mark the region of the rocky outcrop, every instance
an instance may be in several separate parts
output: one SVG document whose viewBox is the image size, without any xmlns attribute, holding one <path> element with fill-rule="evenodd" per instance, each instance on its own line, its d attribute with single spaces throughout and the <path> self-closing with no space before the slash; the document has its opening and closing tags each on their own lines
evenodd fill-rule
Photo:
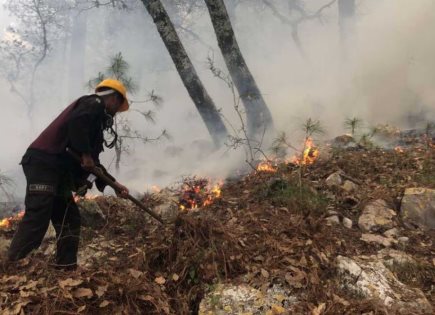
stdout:
<svg viewBox="0 0 435 315">
<path fill-rule="evenodd" d="M 432 314 L 432 307 L 421 290 L 409 287 L 399 281 L 389 269 L 384 265 L 383 261 L 376 256 L 361 256 L 350 258 L 342 256 L 338 256 L 336 260 L 340 283 L 344 289 L 357 296 L 361 296 L 365 298 L 378 300 L 386 306 L 394 309 L 399 314 L 409 314 L 410 309 L 415 314 Z"/>
<path fill-rule="evenodd" d="M 401 210 L 400 214 L 405 224 L 416 227 L 424 229 L 435 229 L 435 190 L 431 189 L 421 188 L 409 188 L 405 190 L 405 192 L 402 201 Z"/>
</svg>

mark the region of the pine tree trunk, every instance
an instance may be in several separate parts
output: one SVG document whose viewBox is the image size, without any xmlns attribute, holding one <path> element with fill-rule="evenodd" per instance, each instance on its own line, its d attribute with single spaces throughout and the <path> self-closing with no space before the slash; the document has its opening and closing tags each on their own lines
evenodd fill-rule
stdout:
<svg viewBox="0 0 435 315">
<path fill-rule="evenodd" d="M 244 59 L 239 47 L 223 0 L 205 0 L 217 38 L 218 44 L 222 53 L 232 80 L 238 91 L 246 110 L 248 134 L 252 137 L 258 139 L 258 136 L 263 134 L 264 131 L 273 128 L 273 122 L 271 114 L 253 77 Z"/>
<path fill-rule="evenodd" d="M 152 18 L 163 41 L 188 92 L 193 101 L 205 124 L 216 146 L 219 147 L 223 144 L 228 134 L 227 130 L 219 113 L 213 101 L 205 89 L 191 61 L 186 52 L 167 13 L 160 0 L 141 0 Z"/>
</svg>

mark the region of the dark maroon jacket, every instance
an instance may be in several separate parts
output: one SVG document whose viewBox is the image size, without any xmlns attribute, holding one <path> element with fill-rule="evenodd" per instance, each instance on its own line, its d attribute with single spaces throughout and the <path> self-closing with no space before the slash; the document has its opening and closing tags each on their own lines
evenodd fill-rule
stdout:
<svg viewBox="0 0 435 315">
<path fill-rule="evenodd" d="M 105 108 L 103 100 L 97 95 L 83 96 L 68 106 L 38 137 L 29 147 L 29 149 L 35 149 L 50 154 L 61 154 L 65 152 L 67 145 L 78 153 L 92 154 L 96 158 L 103 149 L 103 127 L 105 116 Z"/>
<path fill-rule="evenodd" d="M 79 180 L 87 177 L 88 173 L 83 170 L 78 162 L 74 161 L 66 152 L 66 148 L 69 147 L 79 154 L 91 154 L 95 162 L 105 171 L 99 161 L 99 155 L 103 150 L 104 137 L 103 135 L 104 125 L 107 118 L 104 102 L 98 95 L 88 95 L 80 98 L 65 108 L 36 139 L 29 147 L 25 156 L 33 156 L 40 161 L 46 161 L 47 164 L 56 164 L 63 168 L 68 168 L 74 177 Z M 101 191 L 105 185 L 97 185 Z M 109 175 L 113 180 L 115 179 Z"/>
</svg>

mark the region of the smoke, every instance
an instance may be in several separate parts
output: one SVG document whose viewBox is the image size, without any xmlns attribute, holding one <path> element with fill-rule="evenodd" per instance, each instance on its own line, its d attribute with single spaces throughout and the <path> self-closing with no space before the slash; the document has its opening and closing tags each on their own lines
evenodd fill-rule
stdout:
<svg viewBox="0 0 435 315">
<path fill-rule="evenodd" d="M 354 29 L 343 49 L 338 26 L 338 11 L 336 5 L 324 11 L 322 20 L 313 19 L 300 25 L 299 32 L 305 55 L 301 54 L 292 39 L 290 27 L 279 20 L 267 8 L 257 7 L 258 1 L 245 1 L 231 14 L 236 35 L 243 54 L 272 112 L 277 130 L 287 132 L 296 146 L 300 141 L 300 126 L 307 117 L 321 120 L 330 137 L 343 132 L 343 122 L 346 117 L 360 116 L 369 126 L 378 123 L 390 123 L 405 128 L 420 115 L 427 119 L 432 115 L 435 101 L 435 9 L 433 0 L 358 0 Z M 225 177 L 244 161 L 244 151 L 225 148 L 209 157 L 210 139 L 151 20 L 140 2 L 133 11 L 120 11 L 104 8 L 88 11 L 85 51 L 77 51 L 66 41 L 54 43 L 53 48 L 37 76 L 37 105 L 31 121 L 26 117 L 26 108 L 9 88 L 6 80 L 0 79 L 0 95 L 2 100 L 0 120 L 0 140 L 2 144 L 0 169 L 15 178 L 18 184 L 15 195 L 23 195 L 24 183 L 18 163 L 27 146 L 64 107 L 71 102 L 70 82 L 80 82 L 81 92 L 74 91 L 77 97 L 88 92 L 84 83 L 106 68 L 110 57 L 121 51 L 132 68 L 131 75 L 139 82 L 140 90 L 130 99 L 143 100 L 152 89 L 164 99 L 163 108 L 154 108 L 151 104 L 137 103 L 133 105 L 138 110 L 156 110 L 156 125 L 151 124 L 134 112 L 124 114 L 130 121 L 133 128 L 152 138 L 166 128 L 173 140 L 163 140 L 157 143 L 129 142 L 130 154 L 123 156 L 120 174 L 115 174 L 120 181 L 141 192 L 156 184 L 163 185 L 176 181 L 180 176 L 195 174 L 216 177 Z M 206 57 L 211 56 L 219 68 L 226 71 L 207 12 L 205 8 L 183 22 L 196 36 L 181 31 L 181 39 L 207 89 L 227 120 L 237 129 L 240 124 L 234 111 L 231 94 L 223 82 L 215 78 L 207 68 Z M 84 58 L 84 70 L 73 76 L 68 66 L 74 58 Z M 103 163 L 114 173 L 114 152 L 108 150 L 102 154 Z M 5 26 L 12 21 L 4 10 L 0 9 L 0 37 L 3 37 Z M 325 4 L 324 0 L 306 1 L 308 10 L 313 11 Z M 181 21 L 174 10 L 169 10 L 173 20 Z M 286 11 L 282 1 L 281 8 L 284 15 Z"/>
</svg>

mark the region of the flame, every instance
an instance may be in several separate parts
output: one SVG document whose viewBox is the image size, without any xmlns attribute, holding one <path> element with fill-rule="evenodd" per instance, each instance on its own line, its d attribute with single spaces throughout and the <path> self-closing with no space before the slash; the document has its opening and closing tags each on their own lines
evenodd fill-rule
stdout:
<svg viewBox="0 0 435 315">
<path fill-rule="evenodd" d="M 12 224 L 21 220 L 24 215 L 24 210 L 22 211 L 20 211 L 17 215 L 2 219 L 1 221 L 0 219 L 0 229 L 7 229 L 11 228 Z"/>
<path fill-rule="evenodd" d="M 185 183 L 183 186 L 181 195 L 179 205 L 180 210 L 196 209 L 210 205 L 214 203 L 214 201 L 222 196 L 221 188 L 223 184 L 223 181 L 219 181 L 218 183 L 214 184 L 210 184 L 209 180 L 200 179 L 200 180 L 193 179 L 193 181 Z"/>
<path fill-rule="evenodd" d="M 276 172 L 277 170 L 275 166 L 269 161 L 263 161 L 259 163 L 256 170 L 259 172 Z"/>
<path fill-rule="evenodd" d="M 313 142 L 312 138 L 308 137 L 305 142 L 304 144 L 304 148 L 302 156 L 293 156 L 290 161 L 292 163 L 298 165 L 310 165 L 314 163 L 318 157 L 319 155 L 319 151 L 315 146 Z"/>
</svg>

